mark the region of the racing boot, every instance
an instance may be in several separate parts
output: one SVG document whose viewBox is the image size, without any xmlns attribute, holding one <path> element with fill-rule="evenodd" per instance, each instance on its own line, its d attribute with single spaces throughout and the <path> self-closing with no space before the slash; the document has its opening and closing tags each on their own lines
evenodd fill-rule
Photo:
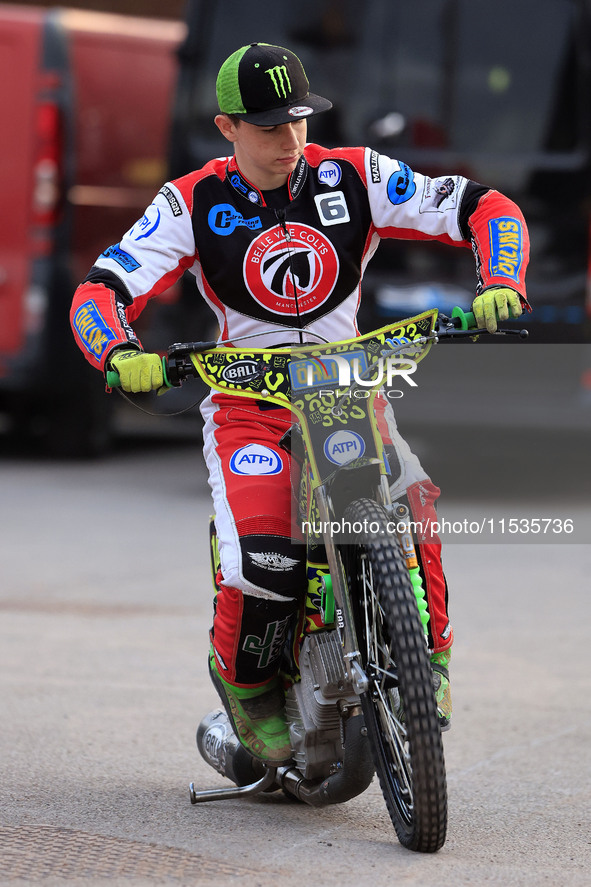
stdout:
<svg viewBox="0 0 591 887">
<path fill-rule="evenodd" d="M 285 696 L 278 676 L 273 677 L 261 686 L 255 687 L 241 687 L 231 684 L 220 675 L 216 665 L 213 650 L 211 650 L 209 664 L 211 678 L 222 701 L 238 738 L 243 745 L 253 757 L 271 766 L 278 766 L 289 762 L 292 756 L 289 732 L 285 718 Z"/>
<path fill-rule="evenodd" d="M 225 710 L 218 708 L 204 716 L 198 727 L 196 735 L 197 747 L 204 760 L 217 771 L 239 786 L 250 785 L 262 778 L 266 771 L 265 766 L 251 755 L 238 739 L 235 734 L 232 723 Z"/>
<path fill-rule="evenodd" d="M 295 599 L 269 592 L 266 597 L 252 595 L 221 583 L 214 604 L 214 616 L 211 634 L 210 674 L 239 740 L 253 756 L 273 767 L 291 760 L 290 738 L 284 714 L 285 696 L 278 675 L 288 634 L 297 616 L 298 605 Z"/>
<path fill-rule="evenodd" d="M 440 727 L 442 732 L 449 730 L 451 726 L 452 706 L 449 673 L 449 664 L 451 657 L 451 648 L 431 655 L 431 665 L 433 676 L 433 683 L 437 705 Z"/>
</svg>

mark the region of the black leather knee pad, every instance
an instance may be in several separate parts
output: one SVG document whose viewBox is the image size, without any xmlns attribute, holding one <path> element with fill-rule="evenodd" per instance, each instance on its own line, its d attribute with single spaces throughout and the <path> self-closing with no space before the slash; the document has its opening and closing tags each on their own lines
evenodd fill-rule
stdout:
<svg viewBox="0 0 591 887">
<path fill-rule="evenodd" d="M 240 537 L 242 560 L 242 574 L 246 582 L 285 597 L 294 598 L 299 602 L 304 601 L 307 585 L 306 562 L 306 548 L 304 544 L 293 543 L 289 538 L 264 534 Z"/>
</svg>

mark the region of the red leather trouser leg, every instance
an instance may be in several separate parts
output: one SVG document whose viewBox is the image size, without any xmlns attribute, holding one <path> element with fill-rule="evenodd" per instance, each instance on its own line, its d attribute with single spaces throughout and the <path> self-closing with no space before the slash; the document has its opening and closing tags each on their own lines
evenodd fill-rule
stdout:
<svg viewBox="0 0 591 887">
<path fill-rule="evenodd" d="M 278 443 L 294 421 L 291 412 L 285 409 L 261 410 L 254 400 L 214 394 L 201 408 L 206 421 L 204 429 L 204 450 L 214 502 L 221 569 L 220 587 L 216 597 L 212 633 L 213 648 L 219 672 L 228 682 L 243 686 L 257 686 L 271 679 L 278 669 L 284 639 L 292 621 L 296 620 L 307 590 L 306 549 L 304 543 L 293 540 L 291 457 Z"/>
</svg>

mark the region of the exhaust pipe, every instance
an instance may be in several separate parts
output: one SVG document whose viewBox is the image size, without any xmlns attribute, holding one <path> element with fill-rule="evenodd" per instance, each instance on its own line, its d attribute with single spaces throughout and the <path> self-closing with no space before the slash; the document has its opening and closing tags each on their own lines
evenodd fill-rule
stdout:
<svg viewBox="0 0 591 887">
<path fill-rule="evenodd" d="M 297 769 L 290 767 L 277 768 L 276 783 L 286 791 L 313 807 L 321 807 L 345 802 L 359 795 L 369 787 L 374 774 L 374 768 L 363 715 L 359 713 L 348 718 L 345 724 L 346 731 L 343 766 L 335 773 L 318 783 L 304 778 Z"/>
</svg>

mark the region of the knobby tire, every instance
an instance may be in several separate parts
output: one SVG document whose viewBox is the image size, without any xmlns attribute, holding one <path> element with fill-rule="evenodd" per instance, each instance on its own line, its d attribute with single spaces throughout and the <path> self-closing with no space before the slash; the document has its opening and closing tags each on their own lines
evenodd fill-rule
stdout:
<svg viewBox="0 0 591 887">
<path fill-rule="evenodd" d="M 389 516 L 379 504 L 367 499 L 358 499 L 347 507 L 343 520 L 368 528 L 380 527 L 377 533 L 366 531 L 354 537 L 353 543 L 340 548 L 350 592 L 362 666 L 369 678 L 369 689 L 360 696 L 377 774 L 391 820 L 402 845 L 418 852 L 436 852 L 444 845 L 447 823 L 447 794 L 444 755 L 426 640 L 409 574 L 397 538 L 385 531 Z"/>
</svg>

